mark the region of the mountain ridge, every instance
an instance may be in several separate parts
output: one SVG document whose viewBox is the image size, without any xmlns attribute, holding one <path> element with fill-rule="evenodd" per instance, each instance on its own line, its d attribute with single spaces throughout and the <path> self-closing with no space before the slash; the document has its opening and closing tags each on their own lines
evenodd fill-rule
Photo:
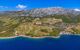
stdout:
<svg viewBox="0 0 80 50">
<path fill-rule="evenodd" d="M 46 8 L 37 8 L 29 10 L 25 10 L 15 11 L 1 11 L 0 14 L 14 14 L 14 16 L 17 12 L 17 15 L 20 11 L 20 14 L 18 15 L 24 16 L 28 16 L 37 17 L 41 17 L 49 15 L 60 14 L 68 14 L 79 15 L 80 13 L 79 9 L 71 9 L 59 7 L 50 7 Z"/>
</svg>

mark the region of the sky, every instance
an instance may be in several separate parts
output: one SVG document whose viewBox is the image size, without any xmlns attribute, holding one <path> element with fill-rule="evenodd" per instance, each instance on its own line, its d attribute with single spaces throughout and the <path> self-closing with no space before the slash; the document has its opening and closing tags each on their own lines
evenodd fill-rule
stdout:
<svg viewBox="0 0 80 50">
<path fill-rule="evenodd" d="M 14 10 L 21 10 L 28 9 L 41 8 L 53 7 L 57 7 L 70 8 L 77 8 L 75 9 L 80 8 L 80 0 L 0 0 L 0 11 Z"/>
</svg>

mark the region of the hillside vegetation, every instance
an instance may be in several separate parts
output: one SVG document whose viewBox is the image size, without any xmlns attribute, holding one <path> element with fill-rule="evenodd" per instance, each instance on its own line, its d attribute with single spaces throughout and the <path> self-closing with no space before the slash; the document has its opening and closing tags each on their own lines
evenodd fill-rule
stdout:
<svg viewBox="0 0 80 50">
<path fill-rule="evenodd" d="M 50 36 L 59 36 L 60 32 L 62 34 L 80 34 L 80 14 L 74 15 L 76 14 L 69 14 L 71 13 L 67 14 L 55 14 L 45 15 L 45 14 L 42 16 L 35 16 L 34 18 L 33 14 L 27 14 L 31 12 L 18 11 L 20 12 L 16 11 L 18 12 L 11 12 L 0 14 L 0 37 L 4 37 L 17 36 L 22 35 L 34 37 Z M 25 15 L 26 14 L 28 15 Z"/>
</svg>

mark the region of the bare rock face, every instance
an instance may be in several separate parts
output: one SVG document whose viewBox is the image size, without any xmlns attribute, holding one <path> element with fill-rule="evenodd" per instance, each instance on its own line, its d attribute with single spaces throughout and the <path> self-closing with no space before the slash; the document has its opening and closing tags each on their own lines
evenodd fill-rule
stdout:
<svg viewBox="0 0 80 50">
<path fill-rule="evenodd" d="M 59 15 L 62 14 L 60 15 L 65 14 L 65 15 L 72 14 L 74 16 L 79 15 L 80 13 L 79 9 L 70 9 L 59 7 L 50 7 L 46 8 L 39 8 L 28 10 L 15 11 L 4 11 L 0 12 L 0 14 L 3 14 L 16 16 L 25 16 L 38 17 L 43 17 L 44 16 L 57 14 Z"/>
</svg>

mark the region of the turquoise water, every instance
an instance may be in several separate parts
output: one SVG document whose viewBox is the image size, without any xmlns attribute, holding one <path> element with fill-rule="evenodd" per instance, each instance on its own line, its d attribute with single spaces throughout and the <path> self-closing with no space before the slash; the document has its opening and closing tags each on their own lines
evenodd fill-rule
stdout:
<svg viewBox="0 0 80 50">
<path fill-rule="evenodd" d="M 11 39 L 0 39 L 0 50 L 80 50 L 80 36 L 72 35 L 63 35 L 59 38 L 49 38 L 35 39 L 31 38 L 19 37 Z"/>
</svg>

